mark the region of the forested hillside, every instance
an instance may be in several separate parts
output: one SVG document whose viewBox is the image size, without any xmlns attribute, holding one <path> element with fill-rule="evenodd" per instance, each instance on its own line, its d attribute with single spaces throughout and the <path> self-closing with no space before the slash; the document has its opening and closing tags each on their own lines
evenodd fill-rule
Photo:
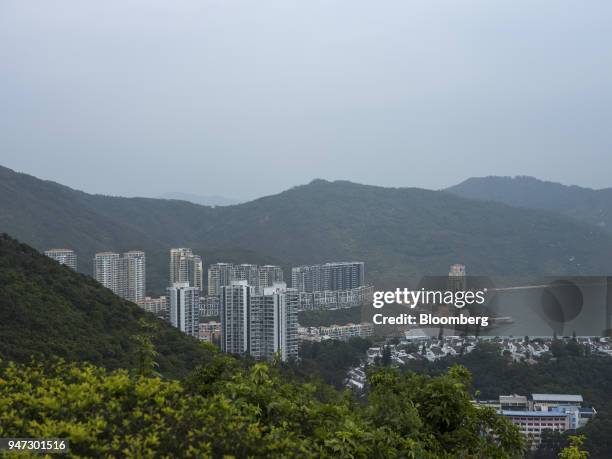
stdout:
<svg viewBox="0 0 612 459">
<path fill-rule="evenodd" d="M 532 177 L 503 177 L 492 176 L 488 177 L 471 178 L 446 190 L 467 198 L 499 202 L 518 207 L 550 210 L 602 228 L 612 232 L 612 188 L 596 190 L 582 187 L 564 185 L 557 183 L 539 180 Z"/>
<path fill-rule="evenodd" d="M 150 315 L 134 304 L 121 299 L 89 277 L 75 272 L 38 253 L 32 248 L 5 235 L 0 235 L 0 359 L 27 362 L 32 357 L 60 357 L 70 361 L 86 361 L 110 368 L 131 368 L 137 365 L 139 349 L 138 336 L 150 334 L 158 356 L 159 371 L 166 376 L 184 376 L 197 365 L 206 361 L 212 354 L 194 339 L 178 331 L 169 324 Z"/>
</svg>

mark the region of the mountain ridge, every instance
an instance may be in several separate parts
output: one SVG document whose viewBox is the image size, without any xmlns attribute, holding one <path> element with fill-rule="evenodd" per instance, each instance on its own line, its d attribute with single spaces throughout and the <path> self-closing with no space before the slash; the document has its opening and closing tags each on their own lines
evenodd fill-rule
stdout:
<svg viewBox="0 0 612 459">
<path fill-rule="evenodd" d="M 490 275 L 541 274 L 604 274 L 611 271 L 612 237 L 600 229 L 548 211 L 515 208 L 505 204 L 466 199 L 446 191 L 433 191 L 416 188 L 388 188 L 345 181 L 314 180 L 279 193 L 234 206 L 210 208 L 182 201 L 157 200 L 150 198 L 127 198 L 92 195 L 4 169 L 0 171 L 0 229 L 42 250 L 54 246 L 66 246 L 76 249 L 83 272 L 91 272 L 91 259 L 95 251 L 141 249 L 150 254 L 147 270 L 150 291 L 162 292 L 167 278 L 167 250 L 174 246 L 187 246 L 204 253 L 206 264 L 224 260 L 224 253 L 235 254 L 235 261 L 258 263 L 275 262 L 287 269 L 293 265 L 357 258 L 366 262 L 366 277 L 379 288 L 403 285 L 423 274 L 446 274 L 451 263 L 466 263 L 469 273 Z M 241 254 L 249 254 L 250 259 L 240 259 Z"/>
<path fill-rule="evenodd" d="M 612 188 L 594 189 L 572 185 L 565 185 L 555 182 L 546 181 L 528 176 L 489 176 L 485 177 L 473 177 L 444 190 L 466 198 L 497 202 L 519 207 L 554 211 L 566 216 L 598 226 L 612 232 Z"/>
</svg>

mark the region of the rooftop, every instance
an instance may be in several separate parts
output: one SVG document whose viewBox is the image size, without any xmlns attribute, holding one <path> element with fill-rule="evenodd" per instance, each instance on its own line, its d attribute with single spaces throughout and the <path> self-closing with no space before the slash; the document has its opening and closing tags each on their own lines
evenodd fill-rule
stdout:
<svg viewBox="0 0 612 459">
<path fill-rule="evenodd" d="M 544 402 L 548 401 L 561 402 L 583 402 L 583 398 L 582 395 L 560 394 L 532 394 L 532 400 L 536 402 Z"/>
</svg>

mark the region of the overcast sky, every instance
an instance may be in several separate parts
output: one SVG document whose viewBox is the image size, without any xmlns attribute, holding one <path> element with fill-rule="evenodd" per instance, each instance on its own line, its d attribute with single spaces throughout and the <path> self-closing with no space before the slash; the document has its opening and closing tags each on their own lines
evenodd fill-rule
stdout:
<svg viewBox="0 0 612 459">
<path fill-rule="evenodd" d="M 608 0 L 411 1 L 313 0 L 96 0 L 0 0 L 0 164 L 94 193 L 152 196 L 169 191 L 221 195 L 243 199 L 274 193 L 317 177 L 391 186 L 446 187 L 473 175 L 531 175 L 550 180 L 593 187 L 612 187 L 612 3 Z"/>
</svg>

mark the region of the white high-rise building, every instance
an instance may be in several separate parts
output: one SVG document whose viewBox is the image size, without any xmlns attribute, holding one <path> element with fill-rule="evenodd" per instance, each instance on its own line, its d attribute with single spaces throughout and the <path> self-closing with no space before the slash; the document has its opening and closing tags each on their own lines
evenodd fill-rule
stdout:
<svg viewBox="0 0 612 459">
<path fill-rule="evenodd" d="M 244 280 L 248 282 L 246 283 L 257 290 L 259 289 L 259 275 L 258 266 L 253 264 L 241 264 L 239 265 L 234 265 L 231 274 L 231 281 L 240 281 Z"/>
<path fill-rule="evenodd" d="M 195 287 L 202 291 L 204 287 L 204 268 L 202 259 L 199 255 L 194 255 L 190 263 L 190 271 L 189 278 L 192 279 L 193 285 Z"/>
<path fill-rule="evenodd" d="M 145 298 L 146 294 L 146 260 L 145 253 L 141 251 L 132 251 L 124 253 L 121 257 L 118 253 L 110 252 L 101 252 L 96 254 L 94 260 L 94 277 L 99 283 L 113 291 L 117 295 L 130 301 L 137 302 Z"/>
<path fill-rule="evenodd" d="M 73 250 L 69 249 L 49 249 L 44 252 L 45 255 L 55 260 L 61 264 L 69 267 L 76 271 L 77 267 L 77 258 L 76 254 Z"/>
<path fill-rule="evenodd" d="M 221 287 L 228 286 L 235 281 L 246 281 L 248 285 L 254 288 L 255 293 L 262 293 L 263 289 L 283 281 L 283 271 L 281 267 L 270 265 L 260 266 L 253 264 L 245 264 L 235 265 L 228 263 L 217 263 L 210 266 L 208 273 L 208 292 L 209 296 L 219 296 Z"/>
<path fill-rule="evenodd" d="M 251 353 L 252 346 L 251 345 L 250 325 L 251 321 L 251 297 L 253 293 L 253 288 L 247 285 L 247 281 L 234 281 L 229 286 L 220 286 L 220 294 L 221 300 L 220 304 L 221 326 L 221 350 L 226 353 L 242 355 Z"/>
<path fill-rule="evenodd" d="M 233 265 L 229 263 L 217 263 L 210 265 L 208 272 L 208 296 L 221 296 L 221 287 L 229 285 L 232 280 Z"/>
<path fill-rule="evenodd" d="M 168 295 L 169 315 L 171 324 L 180 330 L 189 335 L 197 338 L 199 334 L 200 289 L 191 286 L 186 282 L 182 283 L 176 283 L 167 289 Z"/>
<path fill-rule="evenodd" d="M 247 280 L 233 281 L 230 285 L 221 287 L 221 348 L 224 352 L 243 355 L 248 354 L 257 359 L 263 359 L 272 360 L 277 357 L 284 361 L 297 357 L 297 316 L 298 292 L 293 289 L 287 289 L 285 283 L 278 283 L 271 287 L 266 287 L 261 294 L 256 293 L 254 288 L 248 285 Z"/>
<path fill-rule="evenodd" d="M 141 251 L 131 251 L 123 254 L 123 264 L 122 269 L 120 272 L 120 277 L 124 279 L 124 284 L 123 293 L 125 298 L 133 302 L 138 302 L 144 299 L 146 295 L 146 260 L 145 253 Z"/>
<path fill-rule="evenodd" d="M 120 256 L 118 253 L 110 252 L 101 252 L 95 254 L 94 263 L 94 278 L 103 286 L 113 291 L 117 295 L 121 295 L 120 280 Z"/>
<path fill-rule="evenodd" d="M 271 287 L 275 284 L 280 283 L 284 281 L 284 274 L 282 268 L 278 266 L 272 265 L 266 265 L 258 267 L 259 275 L 259 285 L 262 290 L 268 287 Z"/>
<path fill-rule="evenodd" d="M 171 286 L 178 282 L 182 283 L 186 282 L 202 291 L 203 287 L 203 263 L 201 257 L 193 254 L 192 250 L 188 248 L 174 248 L 170 250 L 169 275 L 169 281 Z"/>
<path fill-rule="evenodd" d="M 263 294 L 254 296 L 253 301 L 255 305 L 259 304 L 261 319 L 261 335 L 260 358 L 270 360 L 277 357 L 282 361 L 287 361 L 298 357 L 297 313 L 299 300 L 299 293 L 294 289 L 287 289 L 286 284 L 281 282 L 263 289 Z"/>
</svg>

